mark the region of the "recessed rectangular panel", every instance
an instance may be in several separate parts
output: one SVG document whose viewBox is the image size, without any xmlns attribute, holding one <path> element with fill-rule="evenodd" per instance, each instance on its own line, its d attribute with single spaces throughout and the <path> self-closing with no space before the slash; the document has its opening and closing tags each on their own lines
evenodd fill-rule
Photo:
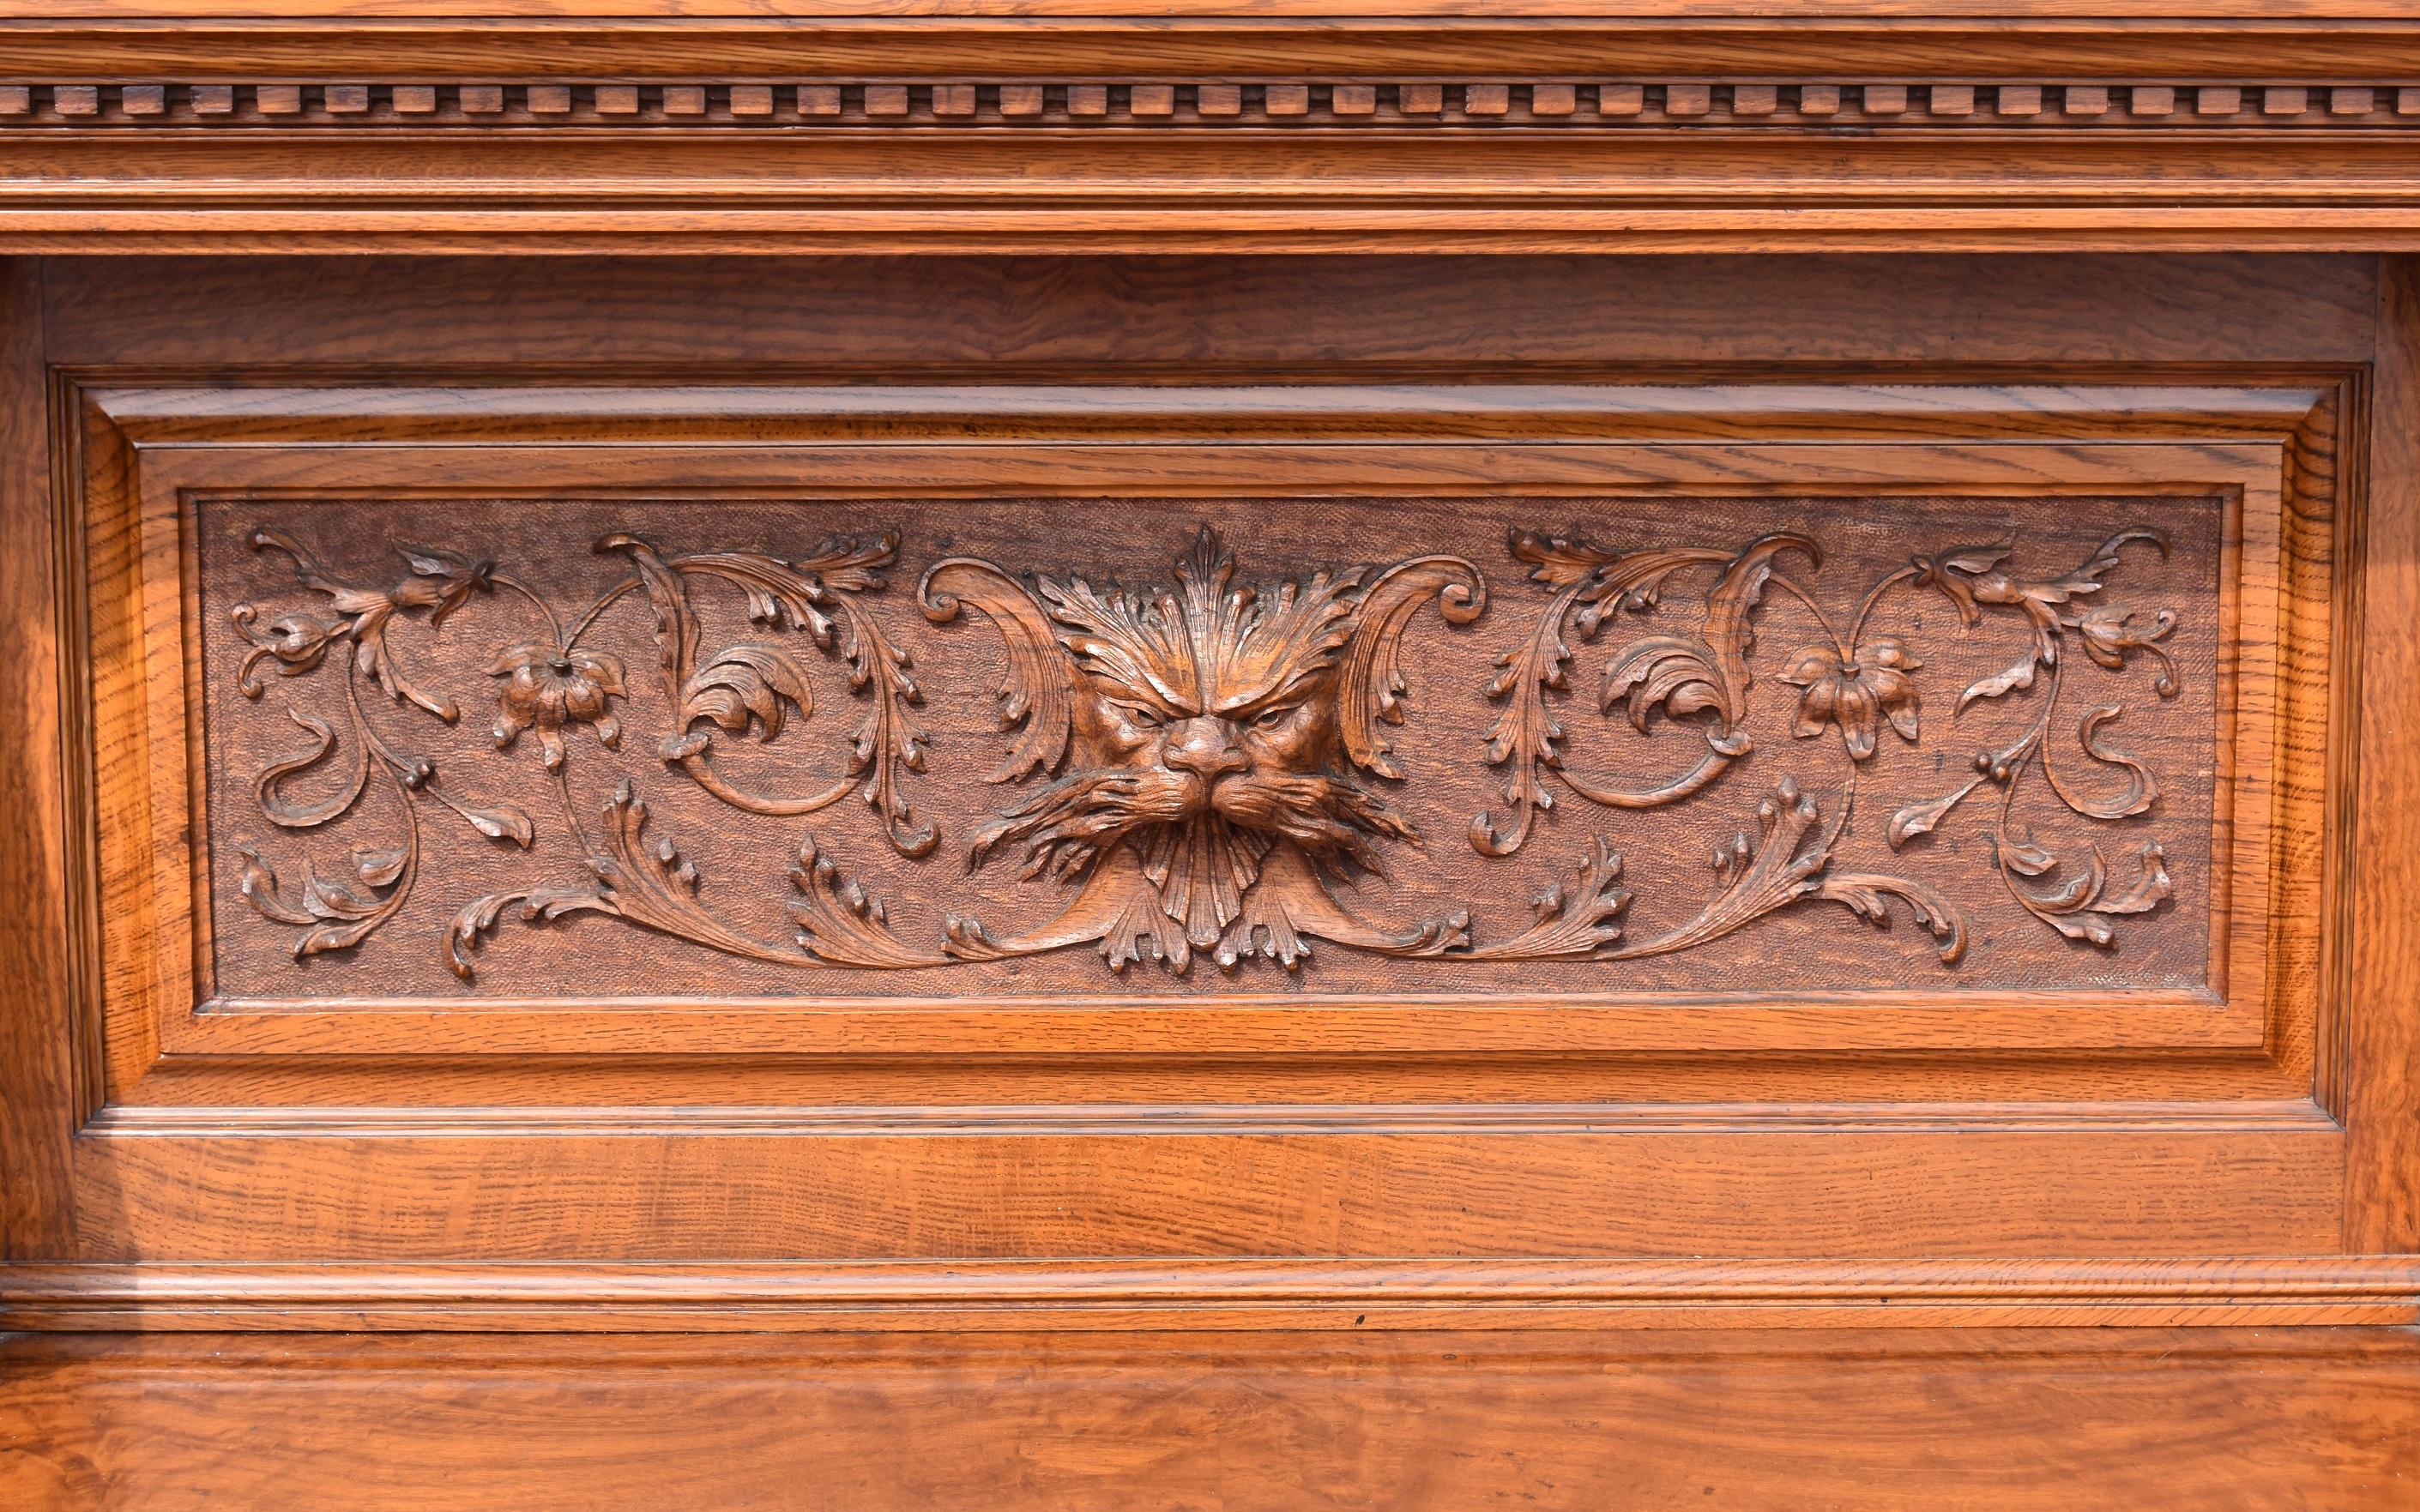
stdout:
<svg viewBox="0 0 2420 1512">
<path fill-rule="evenodd" d="M 207 797 L 210 990 L 227 1000 L 924 999 L 1556 997 L 1641 993 L 2222 992 L 2227 640 L 2238 614 L 2235 502 L 2213 492 L 1774 493 L 953 498 L 191 495 L 187 518 Z"/>
<path fill-rule="evenodd" d="M 2307 1099 L 2329 988 L 2320 944 L 2336 567 L 2330 393 L 2260 388 L 1610 384 L 764 386 L 732 393 L 638 371 L 619 387 L 188 385 L 80 390 L 97 826 L 97 988 L 110 1081 L 76 1168 L 87 1258 L 839 1261 L 1098 1255 L 2055 1256 L 2325 1252 L 2339 1223 L 2342 1135 Z M 230 1185 L 280 1194 L 279 1212 L 192 1198 Z"/>
</svg>

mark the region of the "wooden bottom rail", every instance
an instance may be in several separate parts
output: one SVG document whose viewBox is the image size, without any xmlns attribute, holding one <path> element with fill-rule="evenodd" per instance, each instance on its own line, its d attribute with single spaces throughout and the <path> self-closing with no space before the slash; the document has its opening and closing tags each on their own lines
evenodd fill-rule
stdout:
<svg viewBox="0 0 2420 1512">
<path fill-rule="evenodd" d="M 1227 1258 L 869 1261 L 783 1264 L 176 1264 L 0 1267 L 0 1326 L 46 1330 L 426 1330 L 619 1332 L 755 1331 L 1552 1329 L 1993 1325 L 2406 1324 L 2420 1322 L 2420 1257 L 2106 1260 L 1711 1260 Z"/>
<path fill-rule="evenodd" d="M 2420 1335 L 2407 1329 L 1707 1332 L 1586 1336 L 1527 1334 L 879 1336 L 339 1336 L 26 1335 L 0 1341 L 0 1504 L 38 1512 L 341 1506 L 354 1512 L 510 1507 L 706 1512 L 751 1507 L 1135 1509 L 1707 1507 L 1731 1512 L 2161 1509 L 2381 1512 L 2407 1506 L 2420 1477 Z"/>
</svg>

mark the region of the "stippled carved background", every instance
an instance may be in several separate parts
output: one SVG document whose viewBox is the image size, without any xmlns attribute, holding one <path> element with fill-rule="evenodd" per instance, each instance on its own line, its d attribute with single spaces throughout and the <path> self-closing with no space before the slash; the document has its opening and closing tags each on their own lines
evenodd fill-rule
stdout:
<svg viewBox="0 0 2420 1512">
<path fill-rule="evenodd" d="M 204 501 L 197 509 L 215 992 L 233 997 L 1523 993 L 2195 986 L 2209 979 L 2222 511 L 2211 498 L 2046 499 L 833 501 Z"/>
</svg>

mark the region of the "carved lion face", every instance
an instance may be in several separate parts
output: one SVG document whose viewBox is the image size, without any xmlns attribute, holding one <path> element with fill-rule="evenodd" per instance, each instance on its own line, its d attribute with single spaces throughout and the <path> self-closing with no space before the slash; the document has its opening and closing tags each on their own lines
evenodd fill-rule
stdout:
<svg viewBox="0 0 2420 1512">
<path fill-rule="evenodd" d="M 1413 830 L 1358 774 L 1360 767 L 1393 775 L 1370 722 L 1393 717 L 1392 642 L 1404 618 L 1381 609 L 1416 603 L 1441 587 L 1435 572 L 1356 568 L 1266 585 L 1237 584 L 1234 561 L 1206 527 L 1177 563 L 1173 589 L 1100 591 L 1079 579 L 1038 579 L 1021 605 L 994 594 L 980 602 L 1010 637 L 1012 684 L 1003 700 L 1009 721 L 1027 726 L 1018 760 L 1058 775 L 978 831 L 972 852 L 978 864 L 1004 843 L 1021 847 L 1026 875 L 1078 876 L 1122 841 L 1132 844 L 1170 917 L 1204 945 L 1235 917 L 1272 844 L 1293 844 L 1323 871 L 1344 872 L 1374 864 L 1374 841 L 1410 838 Z M 971 573 L 987 565 L 969 563 L 927 576 L 927 611 L 955 613 L 954 593 L 982 591 Z M 1034 688 L 1045 636 L 1060 665 L 1056 687 Z"/>
</svg>

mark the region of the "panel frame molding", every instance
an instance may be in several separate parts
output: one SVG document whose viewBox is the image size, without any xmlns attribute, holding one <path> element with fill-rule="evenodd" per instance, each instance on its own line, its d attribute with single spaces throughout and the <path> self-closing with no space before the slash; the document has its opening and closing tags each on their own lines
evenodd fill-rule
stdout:
<svg viewBox="0 0 2420 1512">
<path fill-rule="evenodd" d="M 1816 1153 L 1886 1185 L 1931 1150 L 1980 1156 L 1982 1180 L 1950 1178 L 1966 1195 L 1921 1201 L 1895 1215 L 1913 1249 L 1932 1256 L 1863 1292 L 1843 1277 L 1863 1262 L 1845 1257 L 1807 1261 L 1750 1319 L 1751 1324 L 1872 1321 L 1868 1312 L 1919 1302 L 1935 1322 L 2404 1321 L 2414 1288 L 2390 1267 L 2348 1279 L 2321 1251 L 2355 1229 L 2337 1189 L 2348 1152 L 2330 1088 L 2340 1028 L 2326 993 L 2312 1016 L 2286 1015 L 2249 1042 L 2180 1057 L 2157 1049 L 2056 1051 L 2065 1088 L 2129 1086 L 2150 1096 L 2086 1096 L 1903 1103 L 1895 1109 L 1823 1095 L 1789 1105 L 1773 1079 L 1755 1084 L 1764 1101 L 1688 1108 L 1625 1101 L 1556 1106 L 1550 1091 L 1444 1107 L 1230 1093 L 1190 1101 L 1063 1102 L 1039 1109 L 1011 1097 L 938 1111 L 923 1097 L 648 1108 L 500 1102 L 466 1083 L 461 1101 L 404 1109 L 342 1089 L 386 1075 L 417 1101 L 445 1073 L 438 1063 L 412 1072 L 410 1054 L 377 1060 L 336 1054 L 302 1057 L 324 1082 L 312 1102 L 282 1103 L 260 1057 L 190 1054 L 158 1042 L 101 1098 L 73 1146 L 86 1223 L 80 1252 L 100 1264 L 13 1269 L 0 1287 L 36 1326 L 365 1327 L 365 1300 L 393 1310 L 374 1327 L 475 1326 L 509 1318 L 523 1261 L 495 1267 L 495 1275 L 458 1277 L 467 1306 L 421 1305 L 435 1273 L 407 1226 L 338 1202 L 318 1210 L 273 1252 L 354 1288 L 349 1301 L 314 1297 L 235 1258 L 179 1265 L 163 1256 L 239 1253 L 206 1233 L 208 1215 L 176 1195 L 332 1167 L 331 1161 L 392 1192 L 425 1179 L 439 1202 L 470 1198 L 489 1180 L 541 1179 L 555 1164 L 549 1147 L 591 1138 L 626 1148 L 614 1162 L 724 1163 L 736 1180 L 795 1180 L 831 1160 L 859 1172 L 942 1173 L 934 1190 L 970 1193 L 1015 1163 L 1070 1180 L 1114 1141 L 1161 1145 L 1149 1162 L 1268 1161 L 1267 1170 L 1324 1170 L 1363 1141 L 1443 1151 L 1466 1135 L 1540 1134 L 1535 1160 L 1523 1163 L 1551 1183 L 1601 1168 L 1612 1189 L 1583 1198 L 1606 1244 L 1647 1227 L 1606 1215 L 1701 1136 L 1734 1139 L 1759 1169 Z M 1951 446 L 1980 424 L 2013 445 L 2124 444 L 2143 415 L 2172 428 L 2175 445 L 2250 448 L 2280 478 L 2305 467 L 2337 479 L 2335 569 L 2321 643 L 2309 647 L 2337 670 L 2358 645 L 2346 613 L 2359 574 L 2359 440 L 2366 373 L 2341 364 L 2166 363 L 2131 372 L 2120 363 L 2051 364 L 2075 393 L 2052 419 L 1984 384 L 2006 384 L 2021 370 L 2013 358 L 1961 369 L 1804 366 L 1808 383 L 1740 383 L 1738 373 L 1659 370 L 1668 382 L 1637 382 L 1639 373 L 1586 374 L 1561 363 L 1555 377 L 1574 380 L 1524 391 L 1490 374 L 1496 408 L 1442 412 L 1418 392 L 1471 376 L 1416 371 L 1373 384 L 1383 363 L 1320 375 L 1317 407 L 1244 372 L 1204 383 L 1180 361 L 1148 372 L 1155 390 L 1176 382 L 1203 407 L 1185 424 L 1152 429 L 1123 422 L 1098 393 L 1065 401 L 1068 373 L 1012 368 L 1024 405 L 1002 405 L 997 385 L 969 394 L 930 379 L 886 394 L 861 368 L 844 375 L 788 369 L 761 388 L 823 384 L 824 446 L 898 457 L 936 426 L 977 439 L 1044 438 L 1067 449 L 1188 444 L 1188 436 L 1233 434 L 1277 447 L 1310 424 L 1325 444 L 1379 438 L 1407 424 L 1438 432 L 1437 444 L 1502 455 L 1540 413 L 1584 431 L 1606 415 L 1574 392 L 1621 380 L 1635 434 L 1702 445 L 1745 425 L 1812 444 L 1839 416 L 1879 413 L 1906 436 Z M 62 367 L 54 376 L 64 413 L 92 400 L 108 408 L 108 424 L 62 427 L 74 475 L 211 445 L 231 423 L 299 449 L 342 446 L 367 418 L 390 409 L 399 375 L 290 363 L 212 394 L 195 379 L 225 382 L 230 369 L 143 364 Z M 1187 1327 L 1223 1315 L 1268 1329 L 1352 1328 L 1395 1282 L 1369 1281 L 1387 1227 L 1443 1211 L 1389 1154 L 1387 1180 L 1404 1180 L 1409 1208 L 1395 1219 L 1356 1206 L 1346 1254 L 1323 1250 L 1315 1238 L 1280 1242 L 1298 1248 L 1285 1276 L 1222 1290 L 1200 1255 L 1172 1257 L 1177 1282 L 1146 1279 L 1158 1258 L 1134 1259 L 1109 1306 L 1093 1306 L 1075 1284 L 1042 1306 L 1055 1319 L 1039 1327 Z M 612 1299 L 628 1267 L 566 1267 L 550 1296 L 639 1327 L 690 1327 L 727 1303 L 726 1324 L 799 1312 L 799 1326 L 841 1329 L 985 1326 L 969 1319 L 1025 1284 L 979 1261 L 973 1310 L 919 1312 L 894 1304 L 966 1267 L 959 1259 L 881 1263 L 870 1274 L 903 1284 L 839 1307 L 794 1306 L 782 1288 L 845 1288 L 857 1261 L 837 1256 L 795 1262 L 786 1279 L 751 1271 L 715 1284 L 691 1266 L 682 1301 L 648 1316 Z M 764 419 L 734 368 L 665 369 L 690 386 L 681 406 L 660 406 L 661 392 L 597 388 L 563 405 L 564 365 L 518 372 L 442 366 L 400 376 L 403 386 L 481 391 L 476 433 L 520 442 L 597 442 L 651 406 L 665 435 L 743 437 Z M 1699 1284 L 1655 1280 L 1653 1263 L 1579 1258 L 1595 1300 L 1565 1310 L 1543 1287 L 1543 1270 L 1594 1232 L 1564 1235 L 1499 1273 L 1485 1259 L 1432 1260 L 1441 1285 L 1456 1266 L 1483 1277 L 1509 1307 L 1468 1315 L 1486 1327 L 1618 1326 L 1660 1316 L 1677 1327 L 1699 1305 L 1724 1305 L 1718 1262 Z M 2067 1233 L 2109 1204 L 2080 1187 L 2023 1180 L 2026 1169 L 2096 1153 L 2113 1163 L 2141 1158 L 2161 1165 L 2134 1192 L 2169 1214 L 2138 1230 L 2120 1224 L 2101 1258 L 2061 1260 L 2023 1237 L 2001 1239 L 2017 1261 L 1939 1254 L 1959 1225 L 2003 1196 L 2014 1222 Z M 1146 1056 L 1100 1059 L 1109 1086 L 1180 1085 Z M 393 1258 L 358 1264 L 342 1277 L 318 1264 L 311 1245 L 362 1245 Z M 431 412 L 396 428 L 404 443 L 443 450 L 454 418 Z M 936 1063 L 1001 1087 L 1004 1058 L 970 1054 Z M 682 1056 L 629 1057 L 629 1077 L 688 1073 Z M 508 1142 L 526 1142 L 534 1158 L 518 1177 L 483 1164 Z M 1390 1319 L 1405 1327 L 1448 1327 L 1447 1305 L 1407 1307 Z M 2348 887 L 2332 840 L 2307 887 Z M 528 1225 L 476 1231 L 514 1253 L 533 1253 Z M 2233 1241 L 2295 1252 L 2273 1262 L 2216 1253 Z M 1931 404 L 1921 385 L 1965 389 L 1979 410 Z M 1833 1243 L 1869 1249 L 1889 1242 L 1851 1224 Z M 2339 794 L 2350 764 L 2333 743 L 2325 787 Z M 1676 395 L 1730 380 L 1726 403 L 1695 403 Z M 1468 1061 L 1477 1075 L 1515 1067 L 1518 1051 Z M 2040 1052 L 1988 1052 L 2013 1073 Z M 1900 1052 L 1907 1063 L 1955 1063 L 1947 1052 Z M 1318 1305 L 1280 1303 L 1259 1290 L 1289 1288 Z M 1996 1271 L 2011 1278 L 1983 1294 L 1972 1277 Z M 1172 1285 L 1181 1305 L 1137 1300 Z M 1450 1177 L 1458 1152 L 1416 1180 Z M 2173 1099 L 2155 1079 L 2169 1065 L 2179 1072 Z M 1036 1219 L 1030 1242 L 1048 1248 L 1048 1226 Z M 509 1326 L 554 1327 L 533 1310 Z M 843 1077 L 873 1069 L 834 1057 Z M 1335 1060 L 1340 1077 L 1354 1075 L 1349 1055 Z"/>
<path fill-rule="evenodd" d="M 2412 1257 L 2002 1260 L 1605 1260 L 1466 1257 L 1447 1259 L 1242 1259 L 884 1261 L 869 1264 L 53 1265 L 0 1268 L 0 1328 L 47 1330 L 675 1333 L 1113 1332 L 1722 1329 L 2409 1326 L 2420 1323 L 2420 1259 Z"/>
<path fill-rule="evenodd" d="M 724 388 L 662 405 L 669 413 L 650 423 L 649 446 L 711 441 L 688 491 L 738 488 L 745 495 L 785 457 L 817 482 L 783 492 L 840 498 L 1237 488 L 1273 466 L 1315 492 L 1433 494 L 1457 478 L 1486 478 L 1488 493 L 2086 490 L 2190 492 L 2205 486 L 2249 501 L 2232 507 L 2254 526 L 2252 568 L 2285 575 L 2314 570 L 2309 561 L 2262 569 L 2289 517 L 2277 493 L 2316 428 L 2332 433 L 2342 396 L 2330 385 L 2230 394 L 2226 390 L 1981 390 L 1979 408 L 1956 413 L 1959 390 L 1350 387 L 1326 397 L 1218 387 L 855 391 Z M 197 1016 L 166 1006 L 208 997 L 188 984 L 186 961 L 204 947 L 152 949 L 143 918 L 178 920 L 201 855 L 180 855 L 199 752 L 101 731 L 103 749 L 147 750 L 157 862 L 106 858 L 116 961 L 149 960 L 148 1027 L 114 1033 L 116 1081 L 137 1074 L 154 1047 L 174 1055 L 651 1053 L 674 1040 L 724 1053 L 1029 1054 L 1037 1043 L 1084 1044 L 1086 1054 L 2188 1048 L 2273 1055 L 2308 1066 L 2324 991 L 2288 1011 L 2268 932 L 2239 929 L 2213 975 L 2270 983 L 2255 997 L 2118 994 L 2142 1000 L 2046 1026 L 2007 995 L 2013 1016 L 2005 1029 L 1978 1028 L 1977 994 L 1780 994 L 1775 1007 L 1813 1011 L 1831 1038 L 1777 1040 L 1745 1018 L 1752 1011 L 1729 995 L 1725 1012 L 1675 1016 L 1683 997 L 1651 993 L 1637 1007 L 1615 993 L 1602 1008 L 1339 1002 L 1338 1038 L 1311 1027 L 1322 995 L 1249 1010 L 1224 993 L 1185 998 L 1100 993 L 1096 1016 L 1027 1004 L 965 1005 L 959 996 L 859 1006 L 843 996 L 715 1011 L 682 1002 L 622 1001 L 593 1030 L 566 1019 L 556 1002 L 205 1002 Z M 513 486 L 494 472 L 498 455 L 545 491 L 577 495 L 593 471 L 595 486 L 627 491 L 614 422 L 581 412 L 598 392 L 487 387 L 469 408 L 496 411 L 510 444 L 499 455 L 450 446 L 415 427 L 442 433 L 466 405 L 460 389 L 242 390 L 236 402 L 174 388 L 121 389 L 93 374 L 73 379 L 84 410 L 91 549 L 139 537 L 153 566 L 102 598 L 143 603 L 140 627 L 108 630 L 100 639 L 153 648 L 132 676 L 157 699 L 186 689 L 197 672 L 182 649 L 183 566 L 178 517 L 194 488 L 308 492 L 398 443 L 410 465 L 457 481 L 414 486 L 492 498 Z M 2225 875 L 2263 889 L 2282 861 L 2257 810 Z M 2222 718 L 2222 766 L 2233 739 L 2247 739 L 2254 767 L 2289 721 L 2281 710 Z M 1858 440 L 1823 440 L 1857 404 L 1881 392 L 1896 418 L 1858 419 Z M 2332 613 L 2289 634 L 2288 659 L 2313 638 L 2325 656 Z M 2320 809 L 2335 801 L 2319 747 L 2296 757 L 2320 785 Z M 1031 441 L 939 441 L 970 424 Z M 2239 911 L 2214 898 L 2214 918 L 2265 916 L 2257 892 Z M 256 460 L 289 437 L 302 470 Z M 2295 884 L 2305 896 L 2324 891 L 2324 857 Z M 605 415 L 650 407 L 624 390 L 605 404 Z M 225 468 L 267 467 L 253 485 L 231 485 Z M 2291 544 L 2325 567 L 2323 536 Z M 768 424 L 800 451 L 764 450 Z M 468 1011 L 477 1027 L 462 1041 L 448 1015 Z M 648 1026 L 624 1033 L 622 1014 L 643 1010 Z M 2294 956 L 2316 960 L 2318 922 Z M 1169 434 L 1217 427 L 1216 444 Z"/>
</svg>

